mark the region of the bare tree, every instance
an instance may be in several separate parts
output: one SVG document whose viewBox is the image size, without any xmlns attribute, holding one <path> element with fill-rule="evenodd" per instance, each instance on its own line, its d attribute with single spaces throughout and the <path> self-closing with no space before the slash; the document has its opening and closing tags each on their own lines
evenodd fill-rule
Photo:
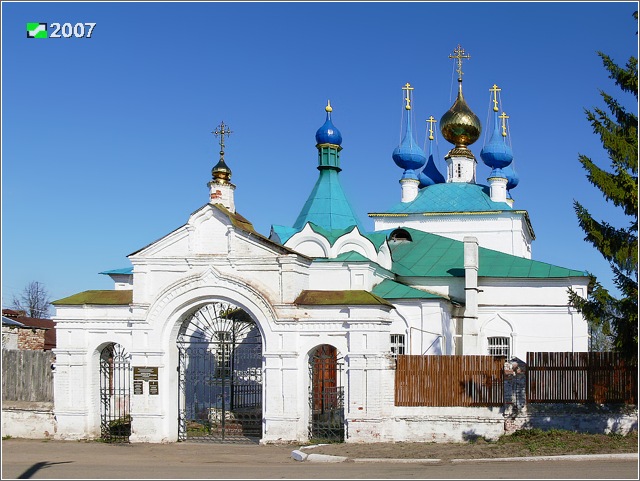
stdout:
<svg viewBox="0 0 640 481">
<path fill-rule="evenodd" d="M 26 316 L 34 318 L 48 318 L 51 300 L 47 291 L 43 284 L 37 281 L 31 281 L 24 289 L 20 295 L 14 295 L 12 301 L 12 307 L 13 309 L 25 312 Z"/>
</svg>

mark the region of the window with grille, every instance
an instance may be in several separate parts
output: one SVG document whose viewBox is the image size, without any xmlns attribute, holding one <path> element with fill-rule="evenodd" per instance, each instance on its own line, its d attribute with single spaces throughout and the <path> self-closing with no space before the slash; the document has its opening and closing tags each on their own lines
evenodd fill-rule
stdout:
<svg viewBox="0 0 640 481">
<path fill-rule="evenodd" d="M 390 338 L 391 342 L 391 352 L 394 358 L 397 358 L 398 355 L 405 355 L 405 334 L 391 334 Z"/>
<path fill-rule="evenodd" d="M 510 339 L 507 337 L 488 337 L 488 353 L 489 355 L 510 357 Z"/>
</svg>

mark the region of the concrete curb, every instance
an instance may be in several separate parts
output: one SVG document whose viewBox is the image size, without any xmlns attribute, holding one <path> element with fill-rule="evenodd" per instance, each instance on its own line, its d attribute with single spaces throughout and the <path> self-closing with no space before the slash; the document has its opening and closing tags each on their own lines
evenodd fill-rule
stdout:
<svg viewBox="0 0 640 481">
<path fill-rule="evenodd" d="M 468 459 L 452 459 L 450 463 L 462 463 L 485 462 L 502 462 L 525 461 L 579 461 L 586 460 L 609 459 L 618 459 L 629 460 L 638 459 L 638 453 L 620 453 L 618 454 L 601 454 L 579 455 L 568 455 L 546 456 L 517 457 L 505 458 L 490 458 Z"/>
<path fill-rule="evenodd" d="M 301 451 L 303 449 L 311 449 L 317 446 L 307 446 L 293 451 L 291 456 L 294 460 L 299 461 L 334 463 L 346 462 L 347 461 L 359 463 L 390 463 L 413 464 L 433 464 L 442 463 L 443 459 L 438 459 L 426 458 L 422 459 L 400 458 L 349 458 L 345 456 L 340 456 L 317 454 L 308 454 Z M 464 463 L 510 462 L 519 461 L 552 461 L 556 460 L 567 461 L 598 460 L 596 459 L 631 460 L 638 460 L 638 453 L 620 453 L 618 454 L 565 455 L 498 458 L 456 459 L 444 461 L 457 464 Z"/>
</svg>

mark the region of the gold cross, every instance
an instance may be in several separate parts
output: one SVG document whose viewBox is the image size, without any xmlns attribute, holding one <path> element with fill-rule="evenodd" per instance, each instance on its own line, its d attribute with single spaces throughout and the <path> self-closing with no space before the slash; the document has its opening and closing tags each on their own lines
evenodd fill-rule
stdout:
<svg viewBox="0 0 640 481">
<path fill-rule="evenodd" d="M 453 59 L 457 59 L 458 66 L 456 70 L 459 76 L 459 80 L 461 80 L 463 75 L 462 68 L 462 59 L 470 59 L 470 55 L 466 54 L 463 48 L 459 44 L 454 51 L 454 55 L 449 54 L 449 58 Z"/>
<path fill-rule="evenodd" d="M 495 83 L 492 88 L 491 87 L 490 92 L 493 92 L 494 96 L 493 103 L 494 101 L 494 104 L 493 111 L 497 112 L 499 111 L 497 97 L 497 92 L 501 91 L 501 90 Z"/>
<path fill-rule="evenodd" d="M 507 136 L 506 129 L 506 119 L 510 118 L 508 117 L 504 111 L 503 112 L 499 117 L 499 118 L 503 120 L 502 127 L 502 136 L 505 137 Z"/>
<path fill-rule="evenodd" d="M 222 121 L 220 125 L 212 132 L 215 136 L 220 136 L 219 144 L 220 144 L 221 151 L 221 155 L 224 154 L 224 137 L 225 135 L 229 136 L 232 132 L 229 128 L 229 127 L 225 125 L 223 121 Z"/>
<path fill-rule="evenodd" d="M 405 86 L 401 89 L 406 91 L 406 96 L 404 100 L 406 101 L 405 109 L 410 111 L 411 107 L 410 104 L 411 100 L 410 99 L 410 95 L 409 95 L 411 90 L 414 90 L 414 88 L 410 86 L 411 85 L 407 82 Z"/>
<path fill-rule="evenodd" d="M 434 140 L 433 131 L 433 124 L 437 122 L 436 119 L 435 120 L 433 116 L 431 116 L 425 121 L 429 123 L 429 140 Z"/>
</svg>

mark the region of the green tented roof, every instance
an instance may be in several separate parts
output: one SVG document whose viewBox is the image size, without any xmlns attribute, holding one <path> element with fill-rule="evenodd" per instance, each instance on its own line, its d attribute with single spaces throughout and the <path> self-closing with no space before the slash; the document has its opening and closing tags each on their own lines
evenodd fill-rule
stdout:
<svg viewBox="0 0 640 481">
<path fill-rule="evenodd" d="M 312 222 L 307 223 L 313 231 L 326 239 L 332 247 L 340 237 L 351 232 L 358 227 L 355 224 L 342 229 L 337 229 L 329 230 Z M 299 228 L 276 225 L 272 225 L 272 233 L 276 234 L 282 244 L 285 244 L 291 237 L 304 229 L 306 224 Z M 364 233 L 359 229 L 359 233 L 373 244 L 377 252 L 387 239 L 387 231 L 380 231 L 378 232 Z"/>
<path fill-rule="evenodd" d="M 408 228 L 403 228 L 411 234 L 413 241 L 389 242 L 393 260 L 393 271 L 400 276 L 435 277 L 464 277 L 464 246 L 463 242 Z M 584 271 L 574 270 L 524 258 L 481 247 L 479 247 L 479 266 L 478 277 L 526 278 L 548 278 L 581 277 L 589 275 Z"/>
<path fill-rule="evenodd" d="M 364 290 L 344 290 L 337 291 L 333 290 L 329 291 L 315 290 L 303 290 L 294 303 L 297 305 L 343 305 L 347 306 L 362 305 L 382 305 L 393 308 L 394 306 L 382 298 L 374 294 Z"/>
<path fill-rule="evenodd" d="M 87 304 L 94 305 L 128 305 L 132 302 L 133 292 L 132 290 L 89 290 L 58 300 L 52 302 L 53 305 L 83 305 Z"/>
<path fill-rule="evenodd" d="M 446 299 L 446 297 L 407 286 L 389 279 L 386 279 L 373 288 L 372 293 L 384 299 Z"/>
<path fill-rule="evenodd" d="M 321 169 L 318 180 L 301 211 L 293 227 L 301 230 L 308 221 L 330 231 L 344 229 L 353 226 L 358 226 L 360 231 L 364 231 L 355 213 L 344 192 L 339 179 L 339 172 L 334 169 Z"/>
</svg>

